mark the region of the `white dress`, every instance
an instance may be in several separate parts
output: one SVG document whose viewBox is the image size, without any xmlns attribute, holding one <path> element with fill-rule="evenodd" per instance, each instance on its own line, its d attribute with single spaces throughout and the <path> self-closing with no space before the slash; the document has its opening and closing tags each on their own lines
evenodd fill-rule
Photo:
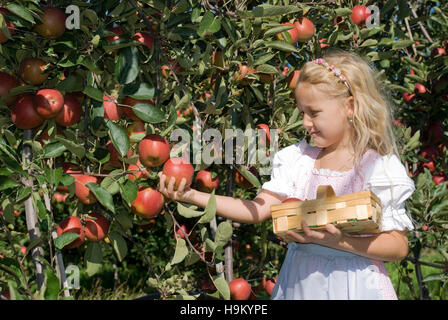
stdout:
<svg viewBox="0 0 448 320">
<path fill-rule="evenodd" d="M 271 180 L 263 184 L 262 188 L 280 194 L 305 200 L 315 199 L 318 185 L 332 185 L 336 196 L 368 190 L 373 191 L 381 201 L 383 208 L 382 231 L 414 229 L 413 224 L 406 213 L 405 202 L 415 190 L 414 182 L 408 175 L 404 166 L 396 156 L 382 156 L 374 150 L 366 151 L 361 161 L 361 169 L 364 179 L 353 169 L 341 172 L 324 169 L 315 169 L 314 165 L 321 148 L 310 146 L 305 140 L 284 148 L 275 154 L 271 174 Z M 272 295 L 272 299 L 298 300 L 303 299 L 398 299 L 382 262 L 348 252 L 314 244 L 305 244 L 289 242 L 288 250 Z"/>
</svg>

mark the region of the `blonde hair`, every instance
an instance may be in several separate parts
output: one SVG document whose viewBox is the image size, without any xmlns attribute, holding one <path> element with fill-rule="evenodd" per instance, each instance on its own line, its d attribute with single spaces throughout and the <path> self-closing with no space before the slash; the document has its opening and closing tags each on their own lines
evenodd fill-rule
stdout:
<svg viewBox="0 0 448 320">
<path fill-rule="evenodd" d="M 360 57 L 340 49 L 334 49 L 326 52 L 323 58 L 329 64 L 341 70 L 341 75 L 345 77 L 351 88 L 354 100 L 354 105 L 352 146 L 355 152 L 354 159 L 356 172 L 361 175 L 364 181 L 364 175 L 359 168 L 362 155 L 369 147 L 382 155 L 395 155 L 400 158 L 393 130 L 393 105 L 390 98 L 386 95 L 386 91 L 382 86 L 377 71 L 370 67 L 368 63 Z M 299 75 L 297 86 L 301 83 L 307 83 L 313 85 L 319 85 L 320 90 L 330 97 L 335 99 L 351 97 L 348 88 L 330 71 L 321 65 L 315 64 L 310 61 L 304 64 Z"/>
</svg>

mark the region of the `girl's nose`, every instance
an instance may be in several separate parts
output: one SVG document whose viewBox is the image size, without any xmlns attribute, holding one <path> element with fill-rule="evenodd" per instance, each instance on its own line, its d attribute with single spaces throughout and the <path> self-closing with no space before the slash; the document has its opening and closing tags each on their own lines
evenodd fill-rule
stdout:
<svg viewBox="0 0 448 320">
<path fill-rule="evenodd" d="M 311 121 L 309 116 L 305 114 L 303 117 L 303 122 L 302 122 L 304 127 L 305 127 L 309 132 L 312 127 L 313 127 L 313 123 Z"/>
</svg>

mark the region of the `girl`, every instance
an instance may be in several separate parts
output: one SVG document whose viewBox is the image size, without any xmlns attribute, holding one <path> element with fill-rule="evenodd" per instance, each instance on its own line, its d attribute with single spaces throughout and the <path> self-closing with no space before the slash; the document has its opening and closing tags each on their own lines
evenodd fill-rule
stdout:
<svg viewBox="0 0 448 320">
<path fill-rule="evenodd" d="M 413 224 L 406 213 L 405 202 L 415 190 L 414 184 L 400 160 L 392 130 L 393 116 L 375 73 L 364 60 L 357 56 L 343 51 L 332 51 L 323 58 L 305 63 L 301 71 L 295 91 L 297 106 L 303 117 L 303 125 L 313 140 L 314 147 L 304 139 L 277 152 L 274 157 L 270 181 L 264 183 L 255 200 L 246 200 L 217 195 L 217 213 L 226 218 L 245 223 L 259 223 L 270 218 L 270 206 L 291 197 L 307 200 L 315 199 L 318 185 L 332 185 L 336 196 L 368 190 L 373 191 L 380 199 L 383 207 L 381 233 L 373 235 L 351 236 L 343 233 L 332 224 L 328 224 L 325 231 L 310 230 L 303 222 L 303 235 L 291 231 L 284 237 L 288 242 L 288 250 L 272 295 L 272 299 L 398 299 L 382 261 L 401 261 L 408 253 L 407 229 L 414 230 Z M 182 181 L 178 191 L 173 191 L 174 177 L 166 184 L 166 176 L 160 173 L 159 191 L 172 200 L 188 202 L 204 208 L 208 202 L 209 194 L 192 189 Z"/>
</svg>

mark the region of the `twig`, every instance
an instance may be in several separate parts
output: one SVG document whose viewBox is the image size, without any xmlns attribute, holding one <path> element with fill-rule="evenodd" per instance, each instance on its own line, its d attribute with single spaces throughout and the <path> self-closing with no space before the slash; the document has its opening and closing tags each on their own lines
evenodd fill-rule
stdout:
<svg viewBox="0 0 448 320">
<path fill-rule="evenodd" d="M 433 41 L 429 34 L 424 26 L 421 21 L 418 21 L 417 23 L 422 31 L 424 35 L 430 43 L 433 43 Z M 418 18 L 417 14 L 415 10 L 412 6 L 410 2 L 411 1 L 408 1 L 408 5 L 411 11 L 414 18 Z"/>
</svg>

